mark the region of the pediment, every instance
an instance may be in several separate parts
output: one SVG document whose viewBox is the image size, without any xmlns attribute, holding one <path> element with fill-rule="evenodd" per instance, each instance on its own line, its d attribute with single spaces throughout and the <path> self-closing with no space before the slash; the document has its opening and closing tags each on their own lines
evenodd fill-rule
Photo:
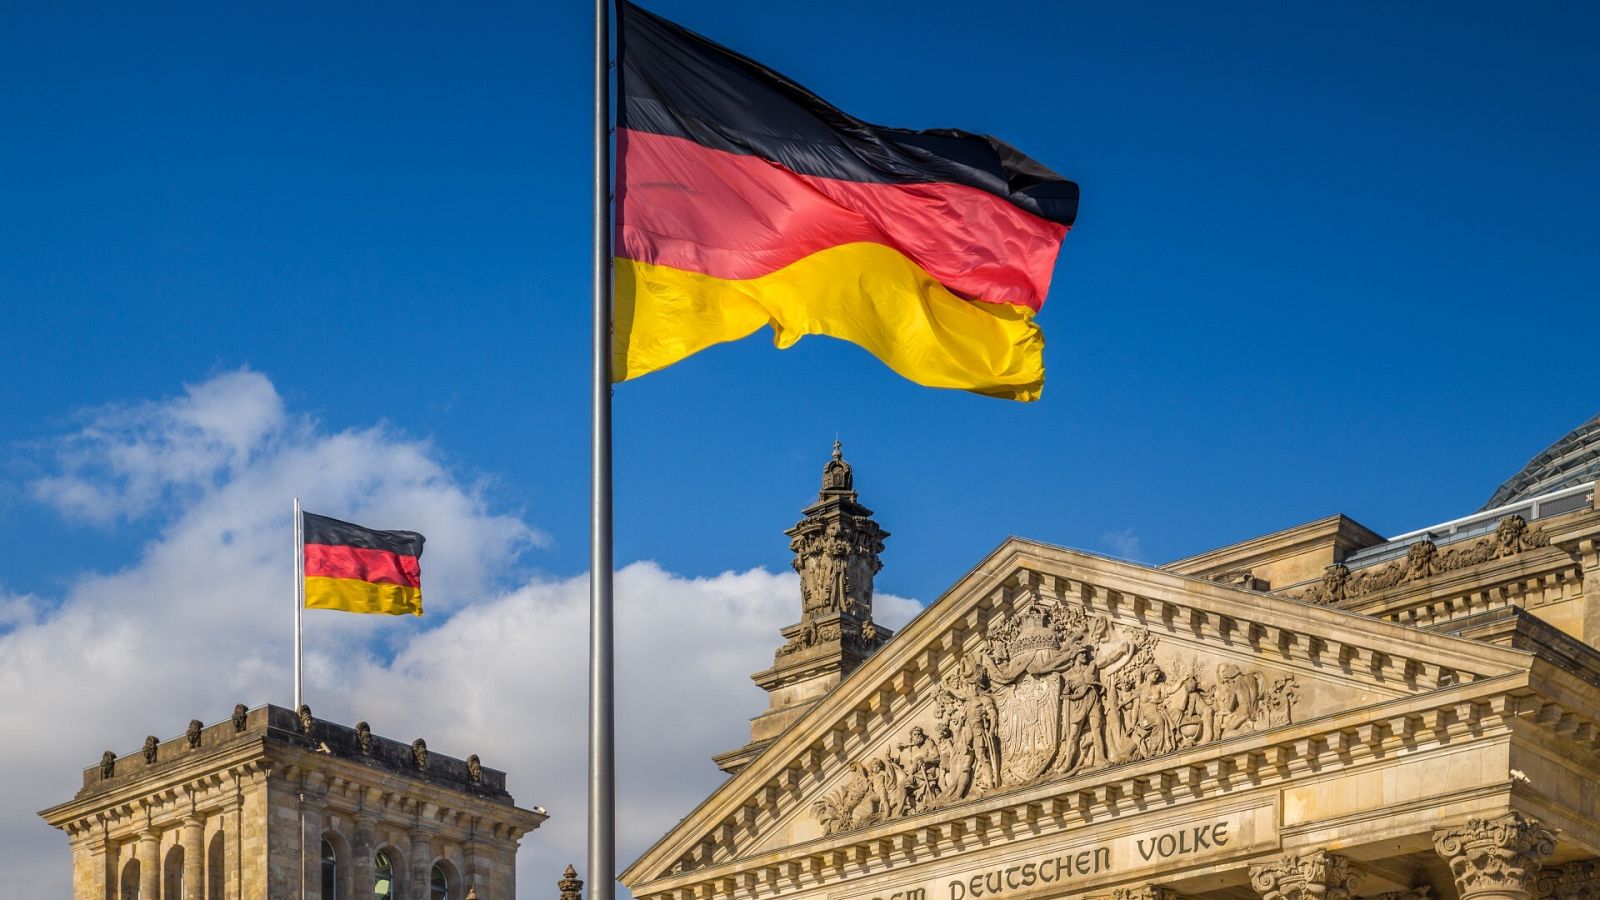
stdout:
<svg viewBox="0 0 1600 900">
<path fill-rule="evenodd" d="M 1215 747 L 1266 746 L 1294 725 L 1526 668 L 1528 655 L 1278 597 L 1013 538 L 925 611 L 623 874 L 629 886 L 759 856 L 770 859 L 791 850 L 960 817 L 998 798 L 1028 794 L 1056 783 L 1090 783 L 1097 775 L 1194 756 Z"/>
</svg>

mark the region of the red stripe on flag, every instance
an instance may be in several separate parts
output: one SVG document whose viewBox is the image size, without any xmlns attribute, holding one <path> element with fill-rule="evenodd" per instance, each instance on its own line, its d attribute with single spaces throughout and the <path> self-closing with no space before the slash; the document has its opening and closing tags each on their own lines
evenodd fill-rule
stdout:
<svg viewBox="0 0 1600 900">
<path fill-rule="evenodd" d="M 969 298 L 1041 308 L 1065 227 L 1025 212 L 1000 197 L 974 188 L 948 183 L 889 184 L 852 181 L 797 174 L 769 160 L 712 149 L 682 138 L 618 129 L 617 136 L 623 185 L 616 252 L 618 256 L 727 279 L 746 280 L 771 273 L 819 251 L 846 243 L 871 242 L 897 249 L 951 290 Z"/>
<path fill-rule="evenodd" d="M 420 588 L 420 566 L 417 558 L 383 550 L 359 548 L 339 545 L 305 544 L 305 576 L 361 580 L 365 582 L 394 584 Z"/>
</svg>

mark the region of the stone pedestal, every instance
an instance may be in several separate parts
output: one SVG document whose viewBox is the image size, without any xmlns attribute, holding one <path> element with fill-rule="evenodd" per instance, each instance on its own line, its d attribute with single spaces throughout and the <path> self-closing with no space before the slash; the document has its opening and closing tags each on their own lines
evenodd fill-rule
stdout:
<svg viewBox="0 0 1600 900">
<path fill-rule="evenodd" d="M 1252 866 L 1250 870 L 1251 884 L 1264 900 L 1351 900 L 1364 875 L 1363 871 L 1341 855 L 1321 850 L 1298 855 L 1287 855 L 1274 863 Z"/>
<path fill-rule="evenodd" d="M 1541 863 L 1555 850 L 1555 833 L 1537 821 L 1517 811 L 1494 819 L 1472 819 L 1465 826 L 1435 831 L 1433 838 L 1435 849 L 1449 864 L 1462 900 L 1529 900 L 1533 895 Z"/>
</svg>

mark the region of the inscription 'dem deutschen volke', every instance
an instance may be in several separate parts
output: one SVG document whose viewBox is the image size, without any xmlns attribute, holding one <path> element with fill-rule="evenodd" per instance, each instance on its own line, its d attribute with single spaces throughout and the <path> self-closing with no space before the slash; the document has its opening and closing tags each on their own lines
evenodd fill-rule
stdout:
<svg viewBox="0 0 1600 900">
<path fill-rule="evenodd" d="M 1140 869 L 1152 865 L 1201 855 L 1227 847 L 1233 839 L 1234 822 L 1224 818 L 1198 825 L 1186 825 L 1058 852 L 1045 852 L 1024 860 L 955 878 L 940 879 L 945 888 L 934 900 L 987 900 L 1015 894 L 1029 894 L 1056 886 L 1057 891 L 1074 882 L 1111 872 Z M 929 887 L 925 884 L 881 893 L 867 900 L 928 900 Z"/>
</svg>

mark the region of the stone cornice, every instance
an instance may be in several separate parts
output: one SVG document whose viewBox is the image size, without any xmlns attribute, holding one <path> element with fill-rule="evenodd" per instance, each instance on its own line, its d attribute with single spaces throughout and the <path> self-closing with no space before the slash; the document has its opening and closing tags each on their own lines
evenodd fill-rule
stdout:
<svg viewBox="0 0 1600 900">
<path fill-rule="evenodd" d="M 239 793 L 265 783 L 273 763 L 261 753 L 261 742 L 231 745 L 226 751 L 195 758 L 192 764 L 163 773 L 160 778 L 120 785 L 118 790 L 90 794 L 44 810 L 38 814 L 50 824 L 72 835 L 90 826 L 117 832 L 138 830 L 147 821 L 162 825 L 177 825 L 186 815 L 220 813 L 236 801 Z"/>
<path fill-rule="evenodd" d="M 1169 571 L 1198 575 L 1207 574 L 1219 568 L 1249 567 L 1298 553 L 1323 544 L 1337 544 L 1341 538 L 1351 545 L 1370 545 L 1384 542 L 1384 537 L 1342 514 L 1334 514 L 1317 520 L 1164 564 L 1161 568 Z"/>
<path fill-rule="evenodd" d="M 862 747 L 860 735 L 869 722 L 890 721 L 910 707 L 960 652 L 967 639 L 980 635 L 994 608 L 1025 583 L 1034 590 L 1054 591 L 1103 614 L 1134 622 L 1172 639 L 1204 642 L 1209 650 L 1259 656 L 1261 660 L 1383 687 L 1396 695 L 1528 668 L 1529 654 L 1396 625 L 1341 611 L 1229 588 L 1208 581 L 1012 538 L 916 618 L 890 643 L 768 747 L 623 873 L 623 882 L 638 886 L 669 871 L 709 865 L 716 856 L 713 848 L 739 833 L 754 833 L 788 813 L 806 791 L 822 782 L 825 764 L 836 765 Z M 1004 805 L 1030 793 L 1024 790 L 983 801 Z M 1151 761 L 1158 766 L 1174 764 L 1175 756 Z"/>
</svg>

